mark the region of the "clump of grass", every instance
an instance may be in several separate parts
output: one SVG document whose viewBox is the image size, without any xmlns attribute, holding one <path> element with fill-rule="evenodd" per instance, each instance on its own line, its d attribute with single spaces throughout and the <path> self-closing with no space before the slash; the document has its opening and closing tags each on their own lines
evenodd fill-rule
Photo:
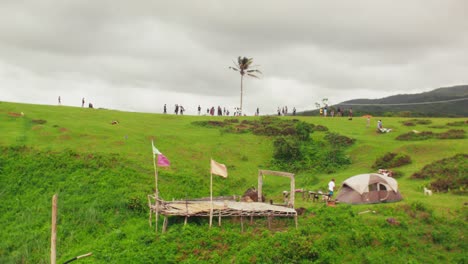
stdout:
<svg viewBox="0 0 468 264">
<path fill-rule="evenodd" d="M 400 121 L 402 122 L 404 126 L 408 126 L 423 125 L 427 125 L 432 123 L 432 121 L 431 120 L 417 119 L 409 119 L 411 120 Z"/>
<path fill-rule="evenodd" d="M 464 126 L 468 125 L 468 120 L 463 121 L 451 122 L 447 123 L 448 126 Z"/>
<path fill-rule="evenodd" d="M 39 119 L 35 119 L 31 120 L 32 123 L 37 124 L 44 124 L 48 121 L 40 119 Z"/>
<path fill-rule="evenodd" d="M 452 129 L 442 133 L 439 133 L 436 135 L 438 139 L 461 139 L 465 138 L 465 131 L 462 129 Z"/>
<path fill-rule="evenodd" d="M 412 174 L 411 178 L 416 179 L 430 179 L 432 180 L 430 184 L 431 189 L 442 192 L 454 191 L 456 193 L 467 193 L 466 189 L 468 184 L 468 178 L 466 177 L 466 173 L 468 170 L 468 166 L 466 162 L 468 154 L 457 154 L 455 156 L 437 161 L 425 166 L 421 171 Z"/>
<path fill-rule="evenodd" d="M 402 166 L 411 163 L 411 159 L 409 155 L 404 154 L 400 154 L 389 152 L 384 155 L 384 156 L 377 158 L 372 167 L 374 169 L 389 168 L 393 168 Z"/>
</svg>

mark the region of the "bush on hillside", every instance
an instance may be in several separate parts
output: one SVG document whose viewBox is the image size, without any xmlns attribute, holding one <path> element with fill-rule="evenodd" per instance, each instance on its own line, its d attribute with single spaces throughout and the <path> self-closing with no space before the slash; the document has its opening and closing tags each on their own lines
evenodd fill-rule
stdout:
<svg viewBox="0 0 468 264">
<path fill-rule="evenodd" d="M 447 123 L 448 126 L 464 126 L 468 125 L 468 120 L 463 121 L 451 122 Z"/>
<path fill-rule="evenodd" d="M 427 165 L 420 171 L 413 174 L 410 178 L 417 179 L 431 179 L 431 189 L 442 192 L 452 191 L 456 193 L 466 193 L 468 184 L 468 164 L 466 161 L 468 158 L 468 154 L 458 154 L 452 157 L 440 160 Z"/>
<path fill-rule="evenodd" d="M 322 132 L 330 130 L 326 127 L 321 125 L 316 125 L 318 126 L 315 126 L 313 130 L 316 131 L 320 131 Z"/>
<path fill-rule="evenodd" d="M 427 125 L 432 123 L 432 121 L 431 120 L 417 119 L 409 119 L 411 120 L 400 121 L 402 122 L 404 126 L 408 126 L 423 125 Z"/>
<path fill-rule="evenodd" d="M 409 133 L 402 134 L 396 137 L 396 140 L 407 141 L 411 141 L 426 140 L 434 137 L 434 133 L 430 131 L 423 131 L 419 133 L 411 132 L 407 132 Z"/>
<path fill-rule="evenodd" d="M 338 134 L 339 133 L 327 132 L 325 139 L 334 147 L 347 147 L 352 145 L 355 141 L 356 140 L 351 138 Z"/>
<path fill-rule="evenodd" d="M 445 132 L 436 134 L 436 137 L 439 139 L 461 139 L 465 138 L 465 131 L 462 129 L 452 129 Z"/>
<path fill-rule="evenodd" d="M 389 152 L 383 156 L 379 158 L 378 157 L 372 166 L 373 169 L 385 169 L 399 167 L 411 163 L 411 157 L 405 154 L 400 154 Z"/>
</svg>

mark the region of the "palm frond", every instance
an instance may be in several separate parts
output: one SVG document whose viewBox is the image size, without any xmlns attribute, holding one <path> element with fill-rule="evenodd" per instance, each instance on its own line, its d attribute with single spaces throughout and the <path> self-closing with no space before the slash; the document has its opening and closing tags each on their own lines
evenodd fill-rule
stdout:
<svg viewBox="0 0 468 264">
<path fill-rule="evenodd" d="M 259 79 L 259 77 L 253 74 L 248 73 L 247 75 L 248 75 L 255 78 Z"/>
<path fill-rule="evenodd" d="M 239 71 L 240 70 L 234 67 L 229 67 L 229 69 L 231 69 L 235 71 Z"/>
<path fill-rule="evenodd" d="M 251 73 L 254 72 L 258 73 L 263 74 L 260 70 L 256 69 L 250 69 L 252 70 L 247 70 L 247 73 Z"/>
</svg>

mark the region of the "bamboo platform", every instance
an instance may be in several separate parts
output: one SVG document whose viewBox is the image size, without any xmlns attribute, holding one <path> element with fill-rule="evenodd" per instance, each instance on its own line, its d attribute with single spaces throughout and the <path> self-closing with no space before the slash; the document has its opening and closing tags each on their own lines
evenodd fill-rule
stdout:
<svg viewBox="0 0 468 264">
<path fill-rule="evenodd" d="M 218 218 L 218 225 L 221 226 L 221 219 L 225 217 L 240 217 L 241 221 L 241 227 L 243 232 L 243 217 L 250 217 L 251 224 L 254 217 L 266 217 L 268 220 L 268 227 L 271 227 L 271 219 L 274 217 L 294 217 L 296 227 L 297 229 L 297 213 L 295 209 L 289 207 L 258 202 L 240 202 L 233 200 L 219 200 L 214 197 L 213 204 L 213 210 L 211 217 L 215 217 Z M 156 230 L 157 228 L 157 221 L 158 215 L 164 215 L 164 220 L 162 232 L 166 232 L 168 221 L 168 216 L 174 216 L 185 217 L 185 221 L 184 224 L 187 224 L 188 219 L 191 217 L 210 217 L 211 205 L 211 201 L 202 199 L 190 200 L 166 201 L 159 199 L 155 199 L 155 195 L 148 195 L 148 201 L 150 209 L 149 218 L 150 226 L 152 222 L 152 214 L 155 214 L 156 218 Z"/>
<path fill-rule="evenodd" d="M 289 208 L 284 206 L 274 205 L 258 202 L 241 202 L 226 200 L 213 200 L 213 215 L 222 217 L 237 216 L 278 216 L 293 217 L 297 215 L 297 213 L 293 208 Z M 158 199 L 159 205 L 153 204 L 150 205 L 151 211 L 156 212 L 157 208 L 160 214 L 170 216 L 198 216 L 205 217 L 210 216 L 211 202 L 202 200 L 165 201 Z"/>
</svg>

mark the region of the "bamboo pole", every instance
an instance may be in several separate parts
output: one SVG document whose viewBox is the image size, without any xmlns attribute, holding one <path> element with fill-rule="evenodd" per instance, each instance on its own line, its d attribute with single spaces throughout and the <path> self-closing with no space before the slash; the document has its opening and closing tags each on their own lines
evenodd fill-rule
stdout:
<svg viewBox="0 0 468 264">
<path fill-rule="evenodd" d="M 153 162 L 155 173 L 155 207 L 156 205 L 155 214 L 155 227 L 156 235 L 158 232 L 158 225 L 159 211 L 159 207 L 158 196 L 159 198 L 158 189 L 158 174 L 156 162 L 156 156 L 157 155 L 153 154 Z"/>
<path fill-rule="evenodd" d="M 52 212 L 51 239 L 51 253 L 50 258 L 51 264 L 56 264 L 56 250 L 57 230 L 57 201 L 58 199 L 57 194 L 54 194 L 52 198 Z"/>
<path fill-rule="evenodd" d="M 166 215 L 165 214 L 164 218 L 162 230 L 162 233 L 165 233 L 167 229 L 168 221 L 168 216 Z"/>
<path fill-rule="evenodd" d="M 211 189 L 213 189 L 212 184 L 213 186 L 213 179 L 212 174 L 210 169 L 210 213 L 209 226 L 211 229 L 212 225 L 213 209 L 213 193 L 212 195 L 213 190 Z"/>
</svg>

